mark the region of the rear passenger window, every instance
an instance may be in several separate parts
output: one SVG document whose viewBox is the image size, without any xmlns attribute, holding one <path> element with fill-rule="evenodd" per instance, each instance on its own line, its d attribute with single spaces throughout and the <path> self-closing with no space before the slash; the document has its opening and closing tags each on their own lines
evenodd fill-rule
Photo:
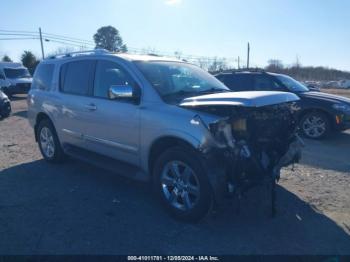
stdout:
<svg viewBox="0 0 350 262">
<path fill-rule="evenodd" d="M 60 83 L 61 91 L 65 93 L 80 95 L 87 95 L 91 89 L 93 76 L 93 70 L 95 62 L 92 60 L 84 60 L 78 61 L 71 62 L 64 64 L 61 68 L 60 79 Z"/>
<path fill-rule="evenodd" d="M 52 64 L 40 64 L 36 70 L 33 78 L 32 87 L 30 88 L 34 89 L 49 90 L 51 86 L 52 80 L 53 79 L 54 65 Z"/>
<path fill-rule="evenodd" d="M 254 89 L 251 75 L 247 74 L 234 74 L 230 75 L 225 75 L 223 81 L 225 85 L 233 91 L 247 91 L 252 90 Z"/>
</svg>

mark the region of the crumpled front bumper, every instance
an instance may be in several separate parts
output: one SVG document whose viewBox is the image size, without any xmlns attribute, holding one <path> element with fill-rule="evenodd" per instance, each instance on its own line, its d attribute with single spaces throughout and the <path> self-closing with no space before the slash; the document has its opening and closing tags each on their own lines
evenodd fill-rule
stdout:
<svg viewBox="0 0 350 262">
<path fill-rule="evenodd" d="M 231 169 L 232 165 L 241 165 L 245 162 L 254 167 L 257 173 L 263 176 L 267 176 L 273 180 L 278 180 L 280 176 L 280 172 L 283 167 L 296 163 L 301 159 L 302 149 L 305 145 L 302 139 L 296 134 L 291 138 L 288 148 L 283 155 L 279 157 L 277 162 L 271 167 L 272 160 L 266 156 L 267 160 L 258 159 L 244 140 L 235 140 L 232 134 L 229 124 L 225 126 L 224 119 L 221 126 L 222 133 L 225 138 L 226 142 L 220 141 L 215 138 L 210 129 L 199 116 L 195 116 L 192 120 L 192 122 L 200 127 L 205 135 L 204 139 L 197 149 L 201 154 L 203 158 L 203 163 L 206 167 L 207 173 L 215 195 L 217 202 L 221 202 L 223 196 L 227 193 L 232 193 L 234 190 L 229 189 L 238 187 L 233 178 L 237 174 Z"/>
</svg>

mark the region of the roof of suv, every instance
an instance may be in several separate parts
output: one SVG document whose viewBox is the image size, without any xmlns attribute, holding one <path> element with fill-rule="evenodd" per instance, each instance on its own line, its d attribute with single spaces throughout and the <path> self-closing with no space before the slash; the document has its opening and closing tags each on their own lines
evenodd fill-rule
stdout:
<svg viewBox="0 0 350 262">
<path fill-rule="evenodd" d="M 258 75 L 265 74 L 274 76 L 278 76 L 282 74 L 280 74 L 271 72 L 269 72 L 262 70 L 251 70 L 248 69 L 244 70 L 237 70 L 222 72 L 218 72 L 220 73 L 215 74 L 215 76 L 224 75 L 241 74 L 249 74 Z"/>
<path fill-rule="evenodd" d="M 142 55 L 123 53 L 115 53 L 102 49 L 96 49 L 94 50 L 80 51 L 62 54 L 54 55 L 44 60 L 47 61 L 55 61 L 55 59 L 64 59 L 79 58 L 91 56 L 116 56 L 125 60 L 132 61 L 164 61 L 183 62 L 183 61 L 173 58 L 155 55 L 151 54 L 147 55 Z"/>
<path fill-rule="evenodd" d="M 166 61 L 183 62 L 181 60 L 169 57 L 160 56 L 154 55 L 140 55 L 124 53 L 121 53 L 117 54 L 113 54 L 126 60 L 133 61 Z"/>
</svg>

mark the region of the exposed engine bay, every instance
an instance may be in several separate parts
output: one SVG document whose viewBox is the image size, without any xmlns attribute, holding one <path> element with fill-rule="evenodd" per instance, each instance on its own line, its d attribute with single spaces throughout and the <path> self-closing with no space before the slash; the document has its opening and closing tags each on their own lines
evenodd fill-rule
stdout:
<svg viewBox="0 0 350 262">
<path fill-rule="evenodd" d="M 301 151 L 304 144 L 302 140 L 298 135 L 298 124 L 295 116 L 299 108 L 296 101 L 260 106 L 252 106 L 210 105 L 200 104 L 202 105 L 186 104 L 199 113 L 191 119 L 191 123 L 197 125 L 206 133 L 206 137 L 198 149 L 204 156 L 215 155 L 224 160 L 226 171 L 226 190 L 228 194 L 235 195 L 240 198 L 243 193 L 255 185 L 266 182 L 271 185 L 272 201 L 272 213 L 275 214 L 275 183 L 279 181 L 281 168 L 299 162 L 301 155 Z M 201 117 L 199 112 L 203 112 L 220 116 L 220 119 L 211 123 L 205 123 Z"/>
</svg>

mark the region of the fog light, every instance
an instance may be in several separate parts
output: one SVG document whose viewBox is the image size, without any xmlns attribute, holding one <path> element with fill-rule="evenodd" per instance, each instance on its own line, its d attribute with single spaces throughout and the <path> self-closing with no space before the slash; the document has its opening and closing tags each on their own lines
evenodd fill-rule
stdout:
<svg viewBox="0 0 350 262">
<path fill-rule="evenodd" d="M 342 119 L 341 118 L 341 117 L 337 115 L 336 118 L 336 124 L 340 124 Z"/>
</svg>

